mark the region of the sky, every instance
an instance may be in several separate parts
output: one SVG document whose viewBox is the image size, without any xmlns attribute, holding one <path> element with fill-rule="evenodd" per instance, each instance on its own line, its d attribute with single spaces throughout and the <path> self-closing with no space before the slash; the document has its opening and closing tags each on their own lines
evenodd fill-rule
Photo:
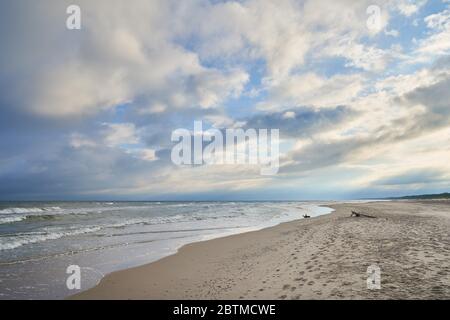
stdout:
<svg viewBox="0 0 450 320">
<path fill-rule="evenodd" d="M 177 1 L 167 0 L 70 0 L 3 0 L 0 7 L 0 200 L 270 200 L 349 199 L 444 192 L 450 189 L 450 1 L 424 0 L 369 1 L 339 0 L 246 0 L 238 1 L 192 0 Z M 171 133 L 178 128 L 193 129 L 194 121 L 202 121 L 205 128 L 231 128 L 280 129 L 280 167 L 277 175 L 261 175 L 259 167 L 251 164 L 178 166 L 171 161 Z M 66 28 L 67 6 L 77 4 L 81 11 L 81 30 Z"/>
</svg>

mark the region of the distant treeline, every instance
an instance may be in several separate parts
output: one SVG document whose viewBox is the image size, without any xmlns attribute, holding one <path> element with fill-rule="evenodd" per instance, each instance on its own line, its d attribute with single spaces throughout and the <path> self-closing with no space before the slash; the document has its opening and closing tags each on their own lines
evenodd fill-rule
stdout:
<svg viewBox="0 0 450 320">
<path fill-rule="evenodd" d="M 417 195 L 406 196 L 402 197 L 394 197 L 388 199 L 450 199 L 450 193 L 445 192 L 447 193 L 435 194 Z"/>
</svg>

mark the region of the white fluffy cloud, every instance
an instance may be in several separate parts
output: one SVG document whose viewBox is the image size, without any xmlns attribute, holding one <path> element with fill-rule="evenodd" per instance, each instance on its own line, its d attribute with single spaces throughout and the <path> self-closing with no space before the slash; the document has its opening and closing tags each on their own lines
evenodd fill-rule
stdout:
<svg viewBox="0 0 450 320">
<path fill-rule="evenodd" d="M 193 107 L 211 108 L 218 105 L 229 96 L 239 95 L 248 79 L 246 72 L 235 68 L 229 70 L 204 67 L 196 54 L 177 44 L 174 38 L 177 34 L 171 28 L 171 23 L 179 19 L 171 10 L 174 4 L 164 1 L 136 1 L 131 7 L 124 1 L 78 1 L 82 14 L 82 31 L 71 31 L 64 29 L 65 7 L 70 2 L 62 1 L 56 5 L 52 2 L 30 2 L 25 21 L 28 27 L 18 26 L 24 35 L 16 34 L 10 38 L 10 51 L 20 51 L 22 47 L 32 46 L 35 38 L 44 38 L 46 45 L 33 47 L 33 51 L 22 52 L 7 69 L 11 69 L 11 81 L 16 81 L 15 86 L 21 89 L 21 94 L 14 95 L 11 100 L 20 106 L 47 117 L 68 117 L 90 115 L 145 97 L 149 100 L 159 99 L 174 108 Z M 14 65 L 23 69 L 23 78 L 14 77 L 13 71 Z M 49 8 L 45 15 L 35 14 L 42 7 Z M 13 4 L 12 9 L 19 13 L 20 6 Z M 23 20 L 12 23 L 22 24 Z M 25 70 L 24 63 L 30 64 Z"/>
<path fill-rule="evenodd" d="M 318 108 L 327 108 L 350 104 L 358 95 L 364 86 L 364 77 L 358 74 L 352 75 L 336 75 L 328 78 L 312 73 L 306 73 L 289 77 L 277 84 L 271 86 L 269 99 L 259 104 L 259 108 L 263 110 L 274 110 L 287 109 L 300 106 L 310 106 Z"/>
<path fill-rule="evenodd" d="M 278 83 L 295 74 L 297 68 L 304 66 L 306 57 L 318 49 L 328 55 L 346 58 L 349 66 L 378 71 L 385 67 L 387 54 L 382 50 L 363 44 L 359 39 L 372 33 L 366 26 L 368 1 L 305 1 L 283 0 L 276 3 L 266 0 L 253 0 L 217 3 L 204 0 L 190 0 L 181 4 L 171 1 L 135 1 L 131 7 L 126 1 L 85 1 L 79 1 L 82 15 L 82 31 L 68 31 L 62 22 L 68 1 L 30 3 L 25 17 L 13 30 L 24 33 L 9 39 L 9 53 L 22 51 L 12 65 L 4 66 L 11 70 L 15 66 L 22 68 L 23 74 L 12 84 L 22 94 L 11 94 L 14 103 L 46 117 L 69 117 L 91 115 L 121 105 L 134 102 L 148 114 L 189 107 L 210 108 L 219 106 L 230 97 L 239 97 L 250 79 L 244 65 L 235 61 L 264 61 L 266 83 Z M 34 51 L 24 50 L 42 37 L 45 45 L 34 47 Z M 220 69 L 207 64 L 211 59 L 222 61 Z M 383 10 L 381 18 L 384 24 L 388 21 L 387 10 Z M 20 6 L 12 4 L 11 9 L 15 15 L 20 12 Z M 27 20 L 27 29 L 21 24 Z"/>
<path fill-rule="evenodd" d="M 322 50 L 327 51 L 324 46 L 330 47 L 339 38 L 341 44 L 332 54 L 345 57 L 353 61 L 355 57 L 347 54 L 349 48 L 362 51 L 363 47 L 359 40 L 364 36 L 370 35 L 374 32 L 366 27 L 368 16 L 366 10 L 374 1 L 330 1 L 326 0 L 312 1 L 298 1 L 284 0 L 275 2 L 268 0 L 250 0 L 241 2 L 229 2 L 203 6 L 197 16 L 202 15 L 199 25 L 194 24 L 193 30 L 202 40 L 198 45 L 201 56 L 208 58 L 238 56 L 245 59 L 263 59 L 267 65 L 267 77 L 276 81 L 281 78 L 289 76 L 293 70 L 305 63 L 306 56 L 314 50 Z M 381 10 L 380 21 L 381 31 L 389 21 L 388 10 Z"/>
<path fill-rule="evenodd" d="M 429 30 L 429 36 L 416 42 L 416 51 L 413 53 L 414 59 L 411 59 L 410 63 L 421 62 L 428 62 L 440 56 L 446 55 L 450 53 L 450 9 L 447 9 L 441 12 L 427 16 L 424 20 Z"/>
<path fill-rule="evenodd" d="M 423 7 L 427 2 L 427 0 L 398 0 L 394 2 L 397 7 L 397 10 L 402 14 L 408 17 L 418 12 L 422 6 Z"/>
</svg>

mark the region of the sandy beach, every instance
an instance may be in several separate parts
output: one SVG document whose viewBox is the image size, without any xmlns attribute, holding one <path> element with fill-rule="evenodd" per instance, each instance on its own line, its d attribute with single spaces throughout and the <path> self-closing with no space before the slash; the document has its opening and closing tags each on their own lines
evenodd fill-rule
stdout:
<svg viewBox="0 0 450 320">
<path fill-rule="evenodd" d="M 429 299 L 450 299 L 450 201 L 393 201 L 333 205 L 335 212 L 317 218 L 297 220 L 266 229 L 192 244 L 182 247 L 178 253 L 150 264 L 113 273 L 106 276 L 96 287 L 71 297 L 75 299 Z M 381 270 L 381 290 L 367 290 L 367 266 L 377 264 Z M 349 217 L 352 210 L 375 217 Z"/>
</svg>

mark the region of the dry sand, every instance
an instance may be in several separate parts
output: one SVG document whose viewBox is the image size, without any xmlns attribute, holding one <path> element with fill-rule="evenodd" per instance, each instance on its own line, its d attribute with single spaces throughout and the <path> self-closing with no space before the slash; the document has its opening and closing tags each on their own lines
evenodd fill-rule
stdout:
<svg viewBox="0 0 450 320">
<path fill-rule="evenodd" d="M 150 264 L 113 273 L 105 277 L 98 286 L 72 297 L 76 299 L 423 299 L 427 298 L 450 299 L 450 201 L 393 201 L 352 204 L 342 204 L 332 205 L 337 210 L 331 214 L 311 219 L 298 220 L 262 230 L 188 245 L 180 249 L 178 253 Z M 367 290 L 367 266 L 377 264 L 381 269 L 381 290 Z M 377 218 L 349 217 L 352 210 L 375 216 Z"/>
</svg>

